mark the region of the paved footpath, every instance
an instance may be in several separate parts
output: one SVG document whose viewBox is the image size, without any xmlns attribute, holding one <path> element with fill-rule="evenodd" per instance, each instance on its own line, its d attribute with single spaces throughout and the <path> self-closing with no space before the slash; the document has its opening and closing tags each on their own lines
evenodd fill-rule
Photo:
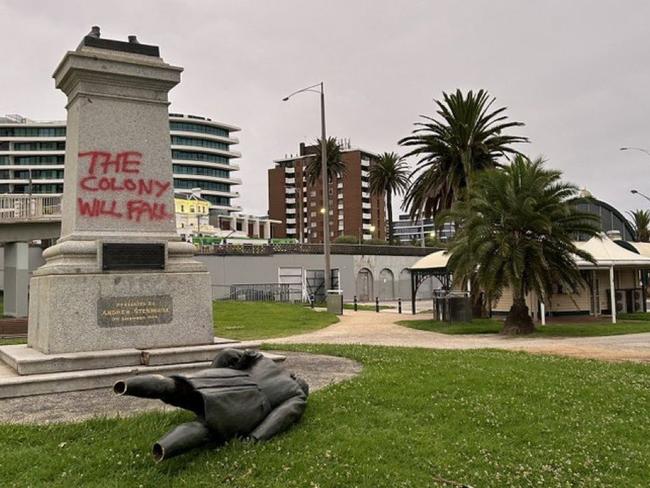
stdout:
<svg viewBox="0 0 650 488">
<path fill-rule="evenodd" d="M 340 322 L 315 332 L 270 340 L 263 342 L 284 344 L 297 343 L 359 344 L 451 349 L 465 349 L 492 348 L 554 354 L 608 360 L 650 362 L 650 333 L 599 337 L 553 338 L 531 338 L 507 337 L 496 335 L 450 335 L 413 329 L 395 324 L 400 320 L 416 320 L 426 318 L 425 316 L 399 315 L 395 313 L 357 312 L 345 310 Z"/>
</svg>

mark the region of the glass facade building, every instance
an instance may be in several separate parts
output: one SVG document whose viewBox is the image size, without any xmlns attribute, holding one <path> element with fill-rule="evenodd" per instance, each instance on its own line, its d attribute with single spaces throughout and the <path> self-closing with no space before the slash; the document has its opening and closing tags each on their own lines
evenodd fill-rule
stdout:
<svg viewBox="0 0 650 488">
<path fill-rule="evenodd" d="M 634 231 L 630 223 L 621 212 L 606 202 L 596 199 L 587 192 L 583 190 L 579 199 L 575 201 L 576 206 L 579 211 L 593 214 L 598 217 L 602 232 L 609 233 L 617 230 L 623 241 L 635 241 Z M 451 223 L 445 223 L 442 228 L 438 227 L 434 230 L 433 219 L 413 220 L 407 214 L 401 214 L 399 219 L 393 222 L 393 234 L 401 243 L 414 242 L 421 242 L 423 238 L 431 237 L 433 232 L 443 242 L 452 238 L 454 234 L 454 229 Z M 578 234 L 575 239 L 579 241 L 587 241 L 589 236 Z"/>
<path fill-rule="evenodd" d="M 422 220 L 423 219 L 413 220 L 406 214 L 400 214 L 398 219 L 393 221 L 393 236 L 401 243 L 407 243 L 420 244 L 423 239 L 437 237 L 440 241 L 444 242 L 448 240 L 452 237 L 454 232 L 453 225 L 449 223 L 445 223 L 442 228 L 434 226 L 433 220 L 429 218 Z"/>
<path fill-rule="evenodd" d="M 239 193 L 233 190 L 234 186 L 241 184 L 241 179 L 232 176 L 240 167 L 232 161 L 242 156 L 231 148 L 240 141 L 231 134 L 241 129 L 233 125 L 216 122 L 201 116 L 170 113 L 170 137 L 174 188 L 180 190 L 201 189 L 202 197 L 210 202 L 212 208 L 223 214 L 242 210 L 233 200 L 239 197 Z M 17 115 L 0 116 L 0 194 L 9 194 L 60 195 L 63 191 L 66 128 L 64 121 L 36 122 Z"/>
</svg>

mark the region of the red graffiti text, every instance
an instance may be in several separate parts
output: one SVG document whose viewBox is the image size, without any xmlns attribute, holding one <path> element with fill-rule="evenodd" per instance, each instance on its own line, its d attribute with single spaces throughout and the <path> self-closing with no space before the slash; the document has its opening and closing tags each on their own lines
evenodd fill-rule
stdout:
<svg viewBox="0 0 650 488">
<path fill-rule="evenodd" d="M 106 217 L 129 220 L 137 222 L 167 220 L 174 217 L 167 212 L 167 207 L 165 203 L 155 200 L 161 199 L 171 188 L 171 182 L 150 178 L 140 177 L 140 166 L 142 162 L 142 153 L 135 151 L 125 151 L 114 153 L 103 151 L 88 151 L 78 153 L 80 160 L 85 159 L 88 165 L 85 175 L 81 177 L 79 185 L 82 192 L 91 192 L 94 196 L 88 200 L 81 197 L 77 199 L 79 215 L 90 218 Z M 132 193 L 135 197 L 125 201 L 114 197 L 123 193 Z M 106 194 L 106 198 L 98 194 Z"/>
</svg>

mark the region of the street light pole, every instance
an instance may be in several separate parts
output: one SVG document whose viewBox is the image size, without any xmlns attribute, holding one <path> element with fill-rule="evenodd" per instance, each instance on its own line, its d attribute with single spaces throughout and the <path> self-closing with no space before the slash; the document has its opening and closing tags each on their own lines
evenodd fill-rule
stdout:
<svg viewBox="0 0 650 488">
<path fill-rule="evenodd" d="M 646 149 L 638 147 L 620 147 L 619 150 L 624 151 L 630 150 L 639 151 L 644 153 L 649 156 L 650 156 L 650 151 L 649 151 Z"/>
<path fill-rule="evenodd" d="M 636 194 L 641 196 L 647 200 L 650 201 L 650 197 L 642 193 L 635 189 L 633 189 L 630 191 L 632 194 Z"/>
<path fill-rule="evenodd" d="M 325 279 L 324 283 L 326 292 L 331 289 L 331 272 L 330 249 L 329 209 L 329 183 L 327 167 L 327 147 L 326 132 L 325 113 L 324 90 L 323 82 L 320 82 L 320 89 L 321 111 L 321 177 L 323 181 L 323 206 L 325 210 L 323 225 L 324 237 L 323 242 L 323 246 L 325 261 Z"/>
<path fill-rule="evenodd" d="M 304 88 L 293 93 L 284 98 L 283 101 L 287 101 L 293 96 L 302 92 L 311 91 L 320 94 L 321 110 L 321 172 L 324 214 L 323 215 L 323 248 L 325 261 L 324 280 L 325 292 L 331 289 L 331 270 L 330 247 L 329 212 L 329 186 L 327 166 L 327 145 L 325 115 L 324 88 L 324 82 Z"/>
</svg>

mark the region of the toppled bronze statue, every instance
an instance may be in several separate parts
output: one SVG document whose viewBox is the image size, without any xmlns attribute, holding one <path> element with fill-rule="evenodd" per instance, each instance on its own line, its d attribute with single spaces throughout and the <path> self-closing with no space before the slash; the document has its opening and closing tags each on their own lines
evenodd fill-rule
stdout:
<svg viewBox="0 0 650 488">
<path fill-rule="evenodd" d="M 207 443 L 222 443 L 235 437 L 249 438 L 253 440 L 266 440 L 287 429 L 299 420 L 305 410 L 309 387 L 306 382 L 285 370 L 258 352 L 248 350 L 226 349 L 217 354 L 209 368 L 195 373 L 167 376 L 157 375 L 143 375 L 116 382 L 113 389 L 116 394 L 159 399 L 166 403 L 192 411 L 198 416 L 195 421 L 178 425 L 153 445 L 153 456 L 156 461 L 161 461 Z"/>
</svg>

